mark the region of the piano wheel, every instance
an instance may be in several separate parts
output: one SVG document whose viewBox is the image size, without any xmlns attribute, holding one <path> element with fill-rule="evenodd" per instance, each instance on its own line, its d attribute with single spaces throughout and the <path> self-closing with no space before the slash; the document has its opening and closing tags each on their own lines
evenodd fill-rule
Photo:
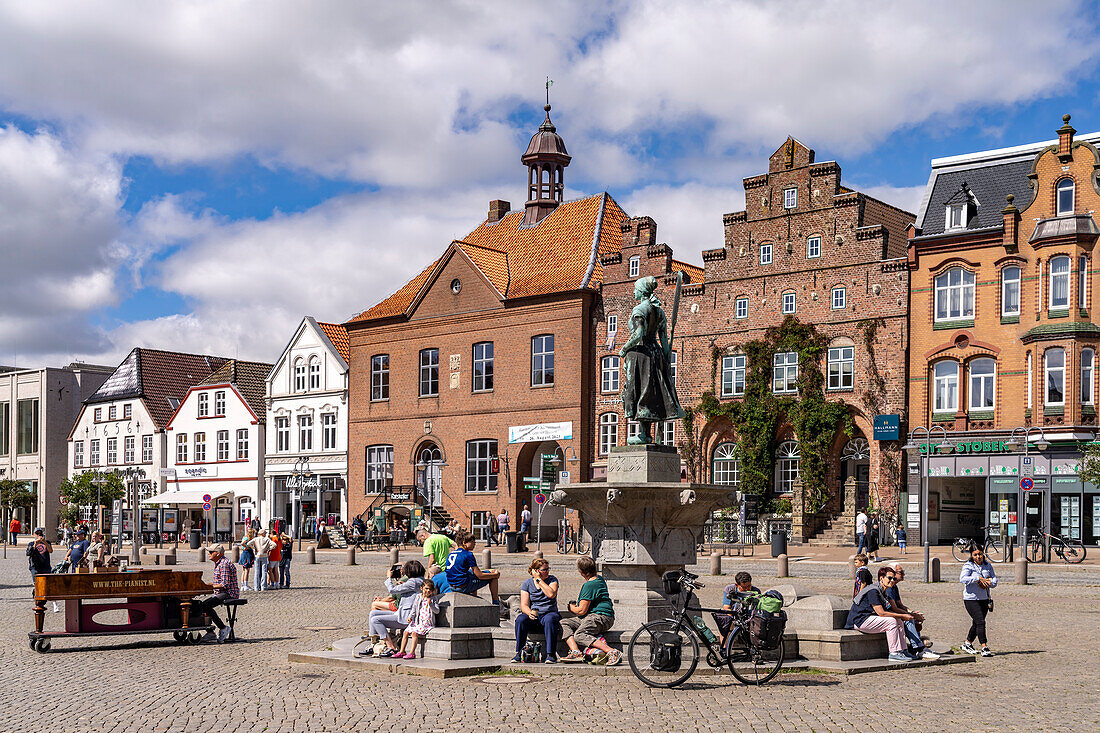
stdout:
<svg viewBox="0 0 1100 733">
<path fill-rule="evenodd" d="M 188 633 L 184 632 L 177 631 L 173 632 L 173 636 L 176 642 L 182 644 L 187 642 Z"/>
<path fill-rule="evenodd" d="M 198 644 L 203 635 L 199 632 L 192 632 L 188 634 L 188 642 L 191 644 Z"/>
<path fill-rule="evenodd" d="M 34 644 L 34 651 L 41 653 L 46 653 L 50 651 L 52 645 L 49 639 L 43 638 L 38 638 Z"/>
</svg>

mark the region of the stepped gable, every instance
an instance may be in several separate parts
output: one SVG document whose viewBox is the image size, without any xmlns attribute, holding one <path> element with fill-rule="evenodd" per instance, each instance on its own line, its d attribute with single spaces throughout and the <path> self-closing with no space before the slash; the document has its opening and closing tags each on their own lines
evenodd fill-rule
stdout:
<svg viewBox="0 0 1100 733">
<path fill-rule="evenodd" d="M 350 363 L 350 348 L 348 336 L 346 328 L 341 324 L 317 322 L 320 328 L 346 363 Z"/>
<path fill-rule="evenodd" d="M 273 367 L 273 364 L 238 360 L 234 359 L 227 362 L 199 383 L 205 385 L 232 384 L 243 397 L 258 419 L 263 423 L 266 412 L 265 401 L 266 381 Z"/>
</svg>

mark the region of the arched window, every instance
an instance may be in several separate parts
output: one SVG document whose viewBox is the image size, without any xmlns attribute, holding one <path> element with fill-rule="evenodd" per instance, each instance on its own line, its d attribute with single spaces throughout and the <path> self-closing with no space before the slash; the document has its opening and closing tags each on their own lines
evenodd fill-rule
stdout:
<svg viewBox="0 0 1100 733">
<path fill-rule="evenodd" d="M 600 415 L 599 432 L 599 445 L 598 447 L 599 455 L 608 455 L 611 447 L 617 445 L 618 435 L 618 427 L 619 423 L 618 414 L 613 412 L 609 412 Z"/>
<path fill-rule="evenodd" d="M 306 365 L 303 359 L 299 358 L 294 361 L 294 392 L 302 392 L 306 391 Z"/>
<path fill-rule="evenodd" d="M 935 321 L 942 321 L 965 319 L 974 318 L 974 288 L 975 278 L 974 273 L 957 267 L 948 270 L 935 278 Z"/>
<path fill-rule="evenodd" d="M 785 441 L 779 445 L 776 454 L 776 493 L 789 493 L 793 491 L 793 484 L 798 477 L 800 457 L 800 447 L 798 441 Z"/>
<path fill-rule="evenodd" d="M 1094 404 L 1094 350 L 1091 348 L 1084 348 L 1081 352 L 1080 368 L 1081 372 L 1081 403 L 1088 405 Z"/>
<path fill-rule="evenodd" d="M 1044 353 L 1045 367 L 1045 377 L 1046 387 L 1044 404 L 1048 406 L 1059 406 L 1064 405 L 1065 379 L 1065 354 L 1063 348 L 1051 348 Z"/>
<path fill-rule="evenodd" d="M 1001 292 L 1001 316 L 1020 316 L 1020 278 L 1021 272 L 1019 266 L 1009 266 L 1002 269 Z"/>
<path fill-rule="evenodd" d="M 1065 178 L 1058 182 L 1056 188 L 1056 216 L 1065 216 L 1074 214 L 1074 203 L 1075 185 L 1073 180 L 1069 178 Z"/>
<path fill-rule="evenodd" d="M 1070 256 L 1057 256 L 1050 259 L 1050 266 L 1049 309 L 1065 309 L 1069 308 L 1070 272 Z"/>
<path fill-rule="evenodd" d="M 933 366 L 933 412 L 955 412 L 958 408 L 958 398 L 959 364 L 954 361 L 940 361 Z"/>
<path fill-rule="evenodd" d="M 319 357 L 314 356 L 309 359 L 309 389 L 321 389 L 321 365 Z"/>
<path fill-rule="evenodd" d="M 736 444 L 731 442 L 718 444 L 714 452 L 712 462 L 712 484 L 725 485 L 737 488 L 740 483 L 740 467 Z"/>
<path fill-rule="evenodd" d="M 972 360 L 969 364 L 970 385 L 969 410 L 989 410 L 994 408 L 995 396 L 995 361 L 990 358 L 980 358 Z"/>
</svg>

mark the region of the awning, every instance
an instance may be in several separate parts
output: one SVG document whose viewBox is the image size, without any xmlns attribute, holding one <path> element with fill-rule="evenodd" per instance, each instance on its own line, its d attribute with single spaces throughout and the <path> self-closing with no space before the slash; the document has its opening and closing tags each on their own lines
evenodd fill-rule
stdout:
<svg viewBox="0 0 1100 733">
<path fill-rule="evenodd" d="M 139 502 L 143 505 L 202 505 L 204 496 L 209 495 L 213 501 L 222 496 L 234 493 L 228 490 L 194 489 L 165 492 L 145 499 Z"/>
</svg>

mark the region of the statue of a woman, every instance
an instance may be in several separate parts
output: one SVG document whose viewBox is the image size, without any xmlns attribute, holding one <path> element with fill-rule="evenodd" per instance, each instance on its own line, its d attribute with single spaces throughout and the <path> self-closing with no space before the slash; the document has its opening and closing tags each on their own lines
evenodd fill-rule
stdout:
<svg viewBox="0 0 1100 733">
<path fill-rule="evenodd" d="M 679 418 L 683 416 L 672 379 L 670 364 L 671 345 L 668 340 L 668 329 L 666 317 L 660 302 L 654 294 L 657 287 L 657 278 L 651 276 L 638 279 L 635 284 L 634 296 L 638 303 L 632 310 L 630 321 L 631 335 L 619 352 L 625 361 L 625 379 L 622 390 L 622 398 L 627 418 L 638 421 L 641 428 L 640 435 L 628 439 L 628 444 L 637 445 L 654 443 L 652 432 L 652 423 Z"/>
</svg>

